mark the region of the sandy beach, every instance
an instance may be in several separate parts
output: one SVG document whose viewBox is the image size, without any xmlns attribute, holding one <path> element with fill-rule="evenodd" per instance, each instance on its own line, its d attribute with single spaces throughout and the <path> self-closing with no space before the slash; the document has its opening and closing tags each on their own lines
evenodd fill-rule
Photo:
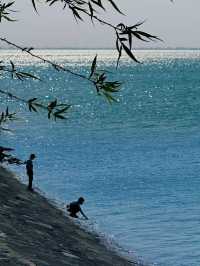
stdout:
<svg viewBox="0 0 200 266">
<path fill-rule="evenodd" d="M 69 265 L 74 266 L 78 265 L 93 266 L 123 266 L 138 265 L 129 261 L 107 248 L 101 242 L 98 236 L 87 232 L 82 229 L 70 219 L 64 215 L 62 211 L 53 206 L 47 199 L 36 192 L 32 193 L 26 190 L 26 186 L 18 181 L 11 172 L 4 168 L 0 167 L 0 199 L 1 203 L 0 208 L 0 266 L 7 266 L 27 265 L 32 266 L 60 266 Z"/>
</svg>

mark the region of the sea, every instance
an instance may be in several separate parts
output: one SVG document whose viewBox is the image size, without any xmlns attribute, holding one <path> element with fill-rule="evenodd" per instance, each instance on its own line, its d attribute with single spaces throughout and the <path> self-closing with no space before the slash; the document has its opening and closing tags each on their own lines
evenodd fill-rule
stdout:
<svg viewBox="0 0 200 266">
<path fill-rule="evenodd" d="M 111 104 L 102 96 L 98 95 L 95 89 L 88 81 L 66 72 L 57 71 L 50 65 L 19 51 L 0 49 L 0 55 L 4 65 L 10 68 L 10 60 L 14 63 L 18 71 L 25 71 L 39 76 L 41 80 L 24 80 L 10 79 L 10 73 L 0 76 L 2 90 L 8 91 L 24 99 L 35 98 L 45 104 L 56 99 L 60 103 L 66 103 L 71 105 L 65 120 L 48 119 L 46 111 L 30 112 L 24 103 L 0 94 L 1 112 L 9 106 L 9 112 L 16 112 L 17 121 L 4 125 L 12 131 L 4 131 L 0 133 L 0 145 L 15 148 L 13 154 L 25 161 L 31 153 L 35 153 L 37 157 L 34 163 L 35 174 L 34 179 L 34 186 L 62 206 L 82 196 L 86 199 L 82 209 L 90 219 L 87 224 L 96 230 L 103 233 L 106 238 L 128 254 L 147 265 L 166 266 L 200 266 L 200 91 L 200 50 L 196 49 L 158 50 L 136 50 L 135 54 L 140 63 L 132 62 L 125 54 L 121 59 L 118 69 L 116 69 L 117 53 L 113 50 L 100 49 L 96 50 L 50 49 L 34 50 L 36 54 L 60 65 L 76 73 L 89 76 L 92 60 L 98 54 L 97 69 L 106 71 L 109 80 L 117 80 L 122 82 L 121 90 L 113 96 L 118 100 Z M 18 174 L 23 182 L 27 183 L 25 166 L 11 166 Z"/>
</svg>

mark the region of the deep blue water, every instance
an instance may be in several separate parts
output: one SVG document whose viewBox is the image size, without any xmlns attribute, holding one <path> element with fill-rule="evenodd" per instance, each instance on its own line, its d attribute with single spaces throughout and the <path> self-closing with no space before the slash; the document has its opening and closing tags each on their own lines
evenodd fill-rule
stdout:
<svg viewBox="0 0 200 266">
<path fill-rule="evenodd" d="M 40 50 L 40 54 L 75 71 L 85 74 L 89 72 L 90 64 L 97 51 L 99 55 L 99 67 L 112 71 L 109 77 L 125 82 L 118 96 L 119 103 L 110 105 L 101 97 L 96 95 L 95 91 L 87 82 L 64 73 L 56 72 L 50 67 L 14 51 L 1 51 L 1 58 L 5 60 L 13 60 L 21 69 L 35 72 L 42 78 L 43 82 L 33 81 L 12 81 L 7 77 L 0 76 L 2 88 L 11 90 L 17 95 L 29 98 L 36 96 L 47 101 L 55 98 L 73 104 L 66 121 L 49 121 L 44 113 L 35 114 L 25 113 L 23 104 L 15 103 L 11 110 L 18 111 L 19 120 L 9 126 L 15 131 L 11 134 L 1 134 L 0 145 L 15 147 L 15 154 L 25 160 L 32 151 L 38 155 L 35 164 L 36 171 L 34 184 L 53 198 L 64 204 L 82 195 L 87 199 L 83 208 L 86 213 L 101 230 L 112 236 L 123 247 L 149 264 L 181 266 L 196 266 L 200 265 L 200 165 L 200 50 L 140 51 L 136 52 L 143 64 L 134 64 L 125 57 L 123 58 L 118 71 L 115 70 L 116 56 L 112 50 L 89 51 L 85 50 Z M 10 104 L 10 100 L 1 95 L 1 109 Z M 16 169 L 26 183 L 24 167 Z"/>
</svg>

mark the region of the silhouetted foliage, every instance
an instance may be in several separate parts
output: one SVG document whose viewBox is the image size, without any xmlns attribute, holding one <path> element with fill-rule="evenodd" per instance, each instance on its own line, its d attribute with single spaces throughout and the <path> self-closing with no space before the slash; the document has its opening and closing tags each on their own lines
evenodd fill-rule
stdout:
<svg viewBox="0 0 200 266">
<path fill-rule="evenodd" d="M 0 163 L 16 164 L 19 165 L 24 163 L 19 159 L 15 157 L 10 154 L 7 153 L 14 150 L 11 148 L 4 147 L 0 146 Z"/>
<path fill-rule="evenodd" d="M 99 11 L 106 11 L 105 5 L 108 4 L 118 13 L 123 14 L 123 13 L 113 0 L 92 0 L 88 1 L 80 0 L 45 0 L 42 2 L 50 6 L 60 3 L 63 9 L 68 8 L 73 14 L 75 19 L 79 21 L 84 21 L 84 17 L 90 17 L 92 22 L 93 23 L 97 22 L 105 26 L 112 28 L 116 37 L 115 44 L 116 42 L 116 49 L 118 53 L 118 57 L 116 60 L 116 65 L 118 66 L 123 53 L 127 54 L 130 59 L 139 64 L 139 62 L 133 52 L 133 39 L 135 38 L 143 42 L 146 42 L 156 40 L 160 40 L 157 36 L 146 33 L 138 28 L 143 25 L 143 21 L 130 26 L 120 23 L 115 26 L 99 17 Z M 109 80 L 106 70 L 98 70 L 97 63 L 97 55 L 95 56 L 91 65 L 91 70 L 89 76 L 82 75 L 55 63 L 34 53 L 34 47 L 23 47 L 5 38 L 0 37 L 0 41 L 20 50 L 25 53 L 40 60 L 42 62 L 50 65 L 57 71 L 63 71 L 67 73 L 86 80 L 90 83 L 92 83 L 98 95 L 102 95 L 107 99 L 109 103 L 117 102 L 117 100 L 114 96 L 120 89 L 121 85 L 121 81 Z M 29 112 L 36 112 L 40 109 L 46 110 L 48 118 L 59 119 L 66 119 L 66 114 L 72 105 L 62 103 L 58 103 L 57 99 L 46 104 L 43 104 L 37 97 L 37 96 L 31 99 L 25 99 L 11 93 L 0 88 L 0 93 L 12 98 L 13 100 L 20 101 L 27 105 Z M 0 73 L 8 73 L 12 79 L 18 79 L 24 82 L 27 79 L 31 79 L 38 80 L 38 82 L 42 82 L 41 78 L 32 73 L 22 72 L 17 69 L 13 61 L 10 61 L 10 66 L 6 66 L 3 61 L 0 61 Z M 0 1 L 0 22 L 6 20 L 12 22 L 16 20 L 12 17 L 15 13 L 13 7 L 16 1 L 13 1 L 6 3 L 6 1 Z M 2 125 L 7 122 L 16 119 L 16 113 L 9 113 L 8 106 L 6 110 L 1 112 L 0 129 L 5 129 Z M 39 14 L 38 2 L 40 1 L 31 0 L 34 10 Z"/>
<path fill-rule="evenodd" d="M 8 107 L 7 107 L 5 111 L 0 112 L 0 130 L 8 131 L 9 130 L 2 125 L 6 123 L 7 123 L 7 122 L 16 120 L 16 113 L 10 113 Z"/>
<path fill-rule="evenodd" d="M 2 1 L 0 1 L 0 22 L 2 22 L 2 20 L 12 21 L 10 22 L 17 21 L 15 20 L 10 17 L 10 13 L 15 12 L 9 8 L 15 3 L 15 1 L 7 3 L 2 3 Z"/>
</svg>

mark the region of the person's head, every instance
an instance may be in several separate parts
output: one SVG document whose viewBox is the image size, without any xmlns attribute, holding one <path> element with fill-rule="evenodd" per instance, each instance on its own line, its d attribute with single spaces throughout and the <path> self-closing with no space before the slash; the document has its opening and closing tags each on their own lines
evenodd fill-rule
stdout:
<svg viewBox="0 0 200 266">
<path fill-rule="evenodd" d="M 34 160 L 36 158 L 35 154 L 31 154 L 30 157 L 31 160 Z"/>
<path fill-rule="evenodd" d="M 78 199 L 79 204 L 83 204 L 85 200 L 83 199 L 85 198 L 81 197 Z"/>
</svg>

